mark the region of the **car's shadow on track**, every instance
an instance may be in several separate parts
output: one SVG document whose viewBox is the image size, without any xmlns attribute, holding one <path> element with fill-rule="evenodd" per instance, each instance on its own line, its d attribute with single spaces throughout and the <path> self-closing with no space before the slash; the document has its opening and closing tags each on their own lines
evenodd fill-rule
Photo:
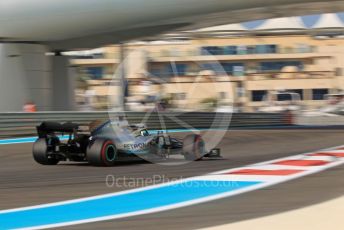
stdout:
<svg viewBox="0 0 344 230">
<path fill-rule="evenodd" d="M 66 167 L 70 166 L 77 167 L 85 167 L 102 168 L 120 167 L 130 166 L 141 165 L 153 164 L 152 163 L 144 161 L 132 161 L 130 162 L 117 162 L 115 165 L 107 167 L 100 167 L 94 166 L 86 162 L 74 163 L 76 162 L 70 163 L 61 163 L 56 166 L 62 166 Z"/>
<path fill-rule="evenodd" d="M 157 164 L 147 161 L 142 160 L 138 160 L 136 161 L 129 161 L 117 162 L 115 165 L 106 167 L 104 168 L 121 167 L 133 166 L 142 165 L 152 165 Z M 103 168 L 105 167 L 100 167 L 94 166 L 90 164 L 87 162 L 72 162 L 70 163 L 60 163 L 56 166 L 60 166 L 69 167 L 67 166 L 74 167 L 88 167 L 99 168 Z M 220 161 L 227 160 L 224 158 L 205 158 L 207 159 L 197 160 L 199 161 L 189 162 L 192 163 L 202 162 L 213 161 Z M 161 162 L 159 163 L 163 163 L 165 162 Z"/>
</svg>

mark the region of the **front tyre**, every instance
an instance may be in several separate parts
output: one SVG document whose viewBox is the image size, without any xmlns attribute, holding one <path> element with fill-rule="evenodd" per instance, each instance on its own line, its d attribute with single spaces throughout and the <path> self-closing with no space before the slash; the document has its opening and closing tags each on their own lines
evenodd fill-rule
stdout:
<svg viewBox="0 0 344 230">
<path fill-rule="evenodd" d="M 117 149 L 115 145 L 112 140 L 101 138 L 97 139 L 96 139 L 92 142 L 90 144 L 87 149 L 87 159 L 90 164 L 96 166 L 113 166 L 115 163 L 117 159 Z"/>
<path fill-rule="evenodd" d="M 192 161 L 200 160 L 206 153 L 205 148 L 205 143 L 201 136 L 196 134 L 191 134 L 187 136 L 186 136 L 183 141 L 183 152 L 185 159 L 185 160 Z"/>
<path fill-rule="evenodd" d="M 51 146 L 50 147 L 47 143 L 47 140 L 44 138 L 40 138 L 34 143 L 33 148 L 33 157 L 36 162 L 42 165 L 54 165 L 58 164 L 59 160 L 55 158 L 51 155 L 49 157 L 49 152 L 53 151 L 54 146 L 53 142 Z"/>
</svg>

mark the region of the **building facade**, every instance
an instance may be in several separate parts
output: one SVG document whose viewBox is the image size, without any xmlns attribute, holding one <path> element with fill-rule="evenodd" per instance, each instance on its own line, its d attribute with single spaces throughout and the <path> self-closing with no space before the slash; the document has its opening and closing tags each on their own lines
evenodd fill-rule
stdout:
<svg viewBox="0 0 344 230">
<path fill-rule="evenodd" d="M 307 32 L 287 32 L 241 33 L 233 35 L 197 36 L 187 39 L 174 40 L 168 39 L 162 41 L 129 43 L 124 45 L 125 54 L 126 58 L 121 62 L 120 47 L 116 46 L 104 47 L 102 54 L 73 59 L 72 65 L 77 66 L 80 74 L 88 77 L 88 88 L 94 90 L 96 95 L 106 96 L 107 86 L 121 65 L 125 67 L 125 74 L 129 83 L 129 95 L 140 100 L 150 92 L 143 83 L 149 81 L 154 85 L 151 89 L 151 96 L 168 97 L 178 106 L 184 108 L 192 108 L 199 104 L 211 99 L 216 99 L 218 104 L 232 104 L 239 107 L 244 111 L 255 111 L 265 103 L 265 97 L 269 92 L 280 91 L 286 91 L 299 94 L 302 106 L 307 109 L 311 109 L 323 106 L 327 94 L 341 92 L 344 88 L 344 38 L 340 36 L 320 36 Z"/>
</svg>

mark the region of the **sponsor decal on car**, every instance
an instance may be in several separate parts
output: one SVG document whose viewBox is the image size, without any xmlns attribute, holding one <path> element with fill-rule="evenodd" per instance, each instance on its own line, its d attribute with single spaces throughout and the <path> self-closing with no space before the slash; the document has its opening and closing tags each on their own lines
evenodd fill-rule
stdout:
<svg viewBox="0 0 344 230">
<path fill-rule="evenodd" d="M 136 143 L 134 144 L 125 144 L 123 145 L 124 149 L 129 150 L 140 150 L 148 148 L 148 144 L 146 143 Z"/>
</svg>

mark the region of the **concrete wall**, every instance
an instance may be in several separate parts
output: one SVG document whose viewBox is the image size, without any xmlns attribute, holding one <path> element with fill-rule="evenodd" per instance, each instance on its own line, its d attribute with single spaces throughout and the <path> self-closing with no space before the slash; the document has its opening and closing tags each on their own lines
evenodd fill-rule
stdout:
<svg viewBox="0 0 344 230">
<path fill-rule="evenodd" d="M 17 111 L 21 111 L 24 104 L 29 101 L 35 102 L 39 111 L 51 110 L 52 102 L 51 66 L 49 60 L 45 55 L 46 49 L 43 45 L 23 44 L 8 44 L 0 44 L 0 112 Z"/>
<path fill-rule="evenodd" d="M 46 46 L 35 44 L 26 44 L 4 43 L 0 45 L 0 112 L 13 112 L 22 111 L 23 105 L 27 102 L 33 102 L 37 107 L 38 111 L 65 110 L 75 110 L 75 101 L 74 91 L 75 87 L 74 69 L 70 67 L 68 57 L 60 56 L 46 56 L 48 49 Z"/>
<path fill-rule="evenodd" d="M 69 66 L 69 58 L 65 56 L 51 56 L 52 64 L 52 91 L 53 97 L 52 104 L 53 110 L 60 111 L 65 111 L 74 110 L 75 108 L 75 68 Z"/>
</svg>

